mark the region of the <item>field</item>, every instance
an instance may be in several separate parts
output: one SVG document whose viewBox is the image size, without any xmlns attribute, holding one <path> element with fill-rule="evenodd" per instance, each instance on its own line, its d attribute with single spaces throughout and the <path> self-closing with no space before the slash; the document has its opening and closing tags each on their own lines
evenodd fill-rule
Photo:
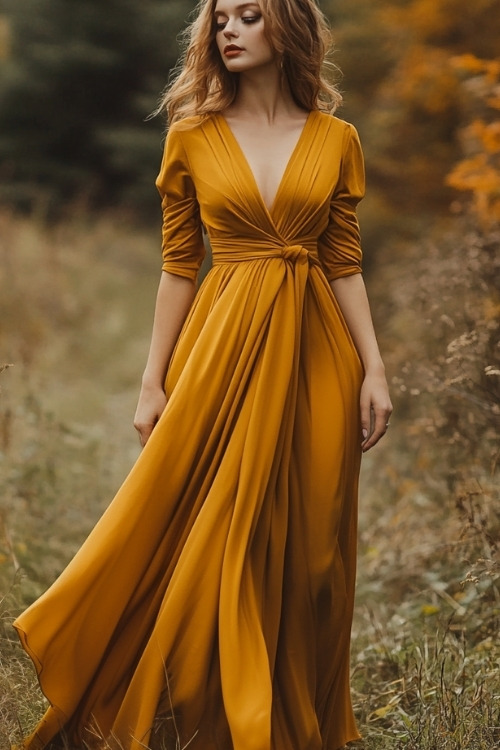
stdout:
<svg viewBox="0 0 500 750">
<path fill-rule="evenodd" d="M 499 321 L 497 235 L 478 232 L 465 223 L 419 245 L 380 259 L 376 276 L 369 278 L 369 289 L 394 396 L 395 412 L 388 438 L 363 461 L 358 592 L 352 646 L 352 679 L 355 708 L 364 740 L 354 746 L 360 750 L 490 750 L 500 745 L 499 697 L 500 687 L 498 529 Z M 0 375 L 0 748 L 5 750 L 31 727 L 44 709 L 30 663 L 16 643 L 11 626 L 13 616 L 51 582 L 87 534 L 137 456 L 140 448 L 131 423 L 145 357 L 159 272 L 159 231 L 138 229 L 120 215 L 94 219 L 84 215 L 50 228 L 36 218 L 24 219 L 0 212 L 0 365 L 6 365 Z"/>
</svg>

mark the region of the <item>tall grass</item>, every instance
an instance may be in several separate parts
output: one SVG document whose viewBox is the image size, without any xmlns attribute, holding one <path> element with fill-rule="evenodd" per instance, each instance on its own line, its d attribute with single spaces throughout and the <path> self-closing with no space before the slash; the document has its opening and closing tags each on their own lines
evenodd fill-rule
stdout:
<svg viewBox="0 0 500 750">
<path fill-rule="evenodd" d="M 498 529 L 498 319 L 497 264 L 494 232 L 485 238 L 465 223 L 461 228 L 416 248 L 405 248 L 398 265 L 389 256 L 369 285 L 392 384 L 396 409 L 389 436 L 364 462 L 362 479 L 358 594 L 352 646 L 353 697 L 364 740 L 353 746 L 367 750 L 491 750 L 500 743 L 498 704 L 500 690 L 498 641 L 500 601 L 497 555 Z M 29 661 L 13 638 L 11 619 L 54 579 L 105 507 L 139 451 L 131 424 L 141 371 L 145 360 L 159 266 L 156 232 L 138 232 L 118 218 L 82 219 L 52 229 L 5 214 L 0 215 L 1 240 L 0 363 L 13 364 L 0 377 L 0 750 L 19 740 L 42 714 L 44 704 Z"/>
<path fill-rule="evenodd" d="M 498 477 L 500 406 L 500 319 L 498 231 L 479 232 L 471 218 L 457 219 L 451 230 L 425 238 L 420 246 L 401 248 L 400 260 L 395 264 L 393 251 L 372 284 L 396 408 L 389 438 L 365 464 L 357 615 L 354 636 L 354 685 L 359 712 L 366 727 L 366 748 L 484 749 L 497 747 L 500 742 L 500 696 L 499 645 L 500 605 L 498 548 L 500 526 Z"/>
<path fill-rule="evenodd" d="M 95 220 L 83 218 L 65 226 L 46 227 L 33 220 L 17 219 L 6 212 L 0 214 L 0 343 L 1 361 L 13 365 L 1 374 L 0 413 L 0 749 L 5 750 L 14 739 L 19 739 L 42 713 L 43 704 L 31 666 L 13 638 L 11 622 L 17 612 L 41 593 L 64 567 L 115 492 L 140 450 L 132 422 L 139 381 L 147 350 L 147 331 L 151 322 L 160 264 L 158 238 L 154 232 L 137 231 L 118 217 Z"/>
</svg>

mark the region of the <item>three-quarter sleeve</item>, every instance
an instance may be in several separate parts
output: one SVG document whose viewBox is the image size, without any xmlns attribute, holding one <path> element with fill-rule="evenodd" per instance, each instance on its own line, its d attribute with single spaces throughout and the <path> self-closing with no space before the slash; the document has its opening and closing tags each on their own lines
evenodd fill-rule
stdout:
<svg viewBox="0 0 500 750">
<path fill-rule="evenodd" d="M 162 229 L 162 240 L 163 270 L 173 274 L 191 279 L 195 281 L 205 253 L 199 207 L 187 157 L 180 133 L 173 127 L 167 136 L 161 168 L 156 182 L 162 201 L 163 222 Z"/>
<path fill-rule="evenodd" d="M 365 179 L 363 154 L 356 129 L 350 124 L 345 132 L 339 177 L 331 199 L 328 227 L 320 237 L 318 247 L 319 258 L 329 281 L 345 276 L 360 273 L 362 256 L 359 226 L 356 214 L 357 205 L 364 195 Z"/>
</svg>

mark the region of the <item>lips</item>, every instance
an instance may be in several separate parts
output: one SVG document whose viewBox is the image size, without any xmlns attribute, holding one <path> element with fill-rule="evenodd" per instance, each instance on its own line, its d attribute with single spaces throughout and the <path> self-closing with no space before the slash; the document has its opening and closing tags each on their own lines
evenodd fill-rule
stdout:
<svg viewBox="0 0 500 750">
<path fill-rule="evenodd" d="M 229 44 L 231 45 L 227 45 L 224 49 L 224 55 L 229 56 L 231 56 L 239 53 L 243 51 L 243 49 L 233 44 Z"/>
</svg>

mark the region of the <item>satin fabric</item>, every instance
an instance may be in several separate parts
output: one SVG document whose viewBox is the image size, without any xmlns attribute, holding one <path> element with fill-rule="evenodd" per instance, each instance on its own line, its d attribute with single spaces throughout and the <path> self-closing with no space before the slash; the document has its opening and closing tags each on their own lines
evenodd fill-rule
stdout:
<svg viewBox="0 0 500 750">
<path fill-rule="evenodd" d="M 163 270 L 195 280 L 204 254 L 202 227 L 209 233 L 214 265 L 202 284 L 177 343 L 166 380 L 167 407 L 131 473 L 79 552 L 51 588 L 14 623 L 23 645 L 33 659 L 50 708 L 23 746 L 24 750 L 42 750 L 62 730 L 73 746 L 137 749 L 153 744 L 204 750 L 335 750 L 358 736 L 349 693 L 349 646 L 355 579 L 357 485 L 360 459 L 359 392 L 363 371 L 328 281 L 360 271 L 361 254 L 355 208 L 363 193 L 363 162 L 355 128 L 329 115 L 311 111 L 288 164 L 272 207 L 266 207 L 244 155 L 222 114 L 182 122 L 170 129 L 158 182 L 163 208 Z M 164 717 L 160 734 L 152 729 Z"/>
</svg>

